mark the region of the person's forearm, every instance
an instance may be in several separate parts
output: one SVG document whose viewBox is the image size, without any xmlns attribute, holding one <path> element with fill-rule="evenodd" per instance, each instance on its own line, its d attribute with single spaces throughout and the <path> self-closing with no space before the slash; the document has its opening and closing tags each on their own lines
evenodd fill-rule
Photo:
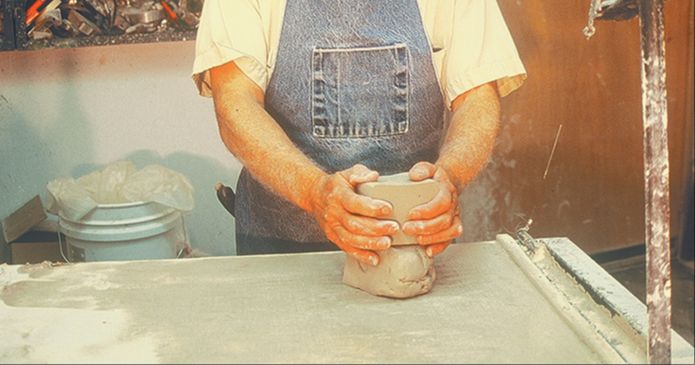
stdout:
<svg viewBox="0 0 695 365">
<path fill-rule="evenodd" d="M 244 165 L 253 176 L 277 194 L 305 210 L 310 210 L 309 191 L 314 182 L 325 173 L 308 158 L 296 147 L 277 123 L 263 108 L 262 101 L 242 90 L 231 87 L 218 90 L 215 96 L 215 108 L 221 137 L 225 145 Z"/>
<path fill-rule="evenodd" d="M 490 156 L 499 129 L 500 107 L 499 97 L 496 90 L 492 84 L 486 84 L 470 91 L 459 100 L 454 101 L 453 106 L 454 111 L 447 132 L 445 139 L 440 150 L 440 155 L 436 165 L 440 166 L 445 169 L 459 190 L 468 184 L 480 172 Z"/>
</svg>

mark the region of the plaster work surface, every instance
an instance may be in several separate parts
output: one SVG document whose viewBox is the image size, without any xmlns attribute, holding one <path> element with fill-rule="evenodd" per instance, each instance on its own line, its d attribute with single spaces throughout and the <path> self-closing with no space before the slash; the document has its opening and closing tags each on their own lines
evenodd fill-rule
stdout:
<svg viewBox="0 0 695 365">
<path fill-rule="evenodd" d="M 429 294 L 405 300 L 377 297 L 344 285 L 341 280 L 344 257 L 340 252 L 128 262 L 87 263 L 52 267 L 47 264 L 28 266 L 0 266 L 0 321 L 3 325 L 3 339 L 0 343 L 0 362 L 241 362 L 330 362 L 431 363 L 435 362 L 556 363 L 593 363 L 601 361 L 601 356 L 584 342 L 497 242 L 454 244 L 435 260 L 437 282 Z"/>
</svg>

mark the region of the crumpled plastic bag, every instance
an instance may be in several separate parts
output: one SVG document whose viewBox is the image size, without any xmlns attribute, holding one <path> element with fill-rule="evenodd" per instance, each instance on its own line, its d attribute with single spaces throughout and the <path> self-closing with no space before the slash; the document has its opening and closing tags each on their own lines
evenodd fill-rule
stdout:
<svg viewBox="0 0 695 365">
<path fill-rule="evenodd" d="M 79 220 L 90 212 L 100 204 L 112 204 L 136 202 L 142 201 L 159 203 L 181 211 L 189 211 L 193 209 L 194 205 L 193 193 L 194 189 L 190 182 L 183 174 L 159 165 L 148 165 L 139 171 L 131 161 L 118 161 L 107 166 L 100 171 L 96 171 L 77 179 L 71 178 L 59 178 L 52 181 L 47 184 L 48 195 L 47 210 L 54 214 L 60 214 L 64 217 L 71 220 Z"/>
<path fill-rule="evenodd" d="M 135 165 L 130 161 L 118 161 L 107 166 L 103 169 L 78 178 L 76 182 L 87 190 L 95 201 L 101 204 L 109 204 L 129 202 L 121 193 L 122 188 L 129 177 L 137 171 Z"/>
<path fill-rule="evenodd" d="M 183 211 L 189 211 L 193 209 L 194 205 L 192 193 L 193 187 L 186 177 L 179 173 L 158 165 L 150 165 L 128 176 L 121 188 L 121 195 L 128 201 L 153 201 Z"/>
<path fill-rule="evenodd" d="M 97 202 L 93 199 L 89 191 L 79 184 L 72 178 L 61 178 L 52 181 L 47 184 L 47 190 L 49 191 L 47 205 L 47 210 L 52 213 L 57 215 L 61 211 L 63 216 L 72 220 L 78 220 L 90 212 L 97 206 Z"/>
</svg>

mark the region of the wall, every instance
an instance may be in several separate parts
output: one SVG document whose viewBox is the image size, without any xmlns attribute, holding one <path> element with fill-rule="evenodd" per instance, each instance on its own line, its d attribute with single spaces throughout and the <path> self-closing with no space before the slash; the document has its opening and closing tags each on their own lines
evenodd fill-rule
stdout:
<svg viewBox="0 0 695 365">
<path fill-rule="evenodd" d="M 513 229 L 527 217 L 534 220 L 530 233 L 535 236 L 567 236 L 587 251 L 598 251 L 644 242 L 640 60 L 639 22 L 637 18 L 627 21 L 597 21 L 597 34 L 587 41 L 581 32 L 586 24 L 589 1 L 521 1 L 501 0 L 500 4 L 530 77 L 524 87 L 503 101 L 503 129 L 492 163 L 481 179 L 498 192 L 487 195 L 492 201 L 486 204 L 496 208 L 489 217 L 491 231 L 498 227 Z M 666 37 L 670 140 L 672 233 L 679 234 L 684 185 L 684 156 L 692 155 L 692 149 L 684 151 L 685 140 L 693 136 L 684 132 L 692 119 L 686 119 L 686 110 L 693 101 L 688 97 L 688 55 L 693 50 L 688 46 L 692 1 L 666 1 Z M 561 124 L 562 130 L 548 173 L 544 175 L 555 137 Z"/>
<path fill-rule="evenodd" d="M 0 217 L 4 217 L 36 194 L 43 191 L 47 182 L 60 176 L 81 176 L 118 159 L 131 159 L 139 168 L 151 163 L 158 163 L 185 174 L 195 186 L 196 209 L 185 217 L 194 248 L 215 255 L 235 254 L 232 218 L 217 201 L 214 190 L 214 182 L 234 183 L 240 167 L 219 140 L 211 99 L 199 97 L 189 76 L 194 54 L 194 42 L 186 42 L 0 53 Z"/>
<path fill-rule="evenodd" d="M 497 232 L 511 232 L 532 217 L 531 234 L 537 237 L 567 236 L 587 251 L 599 251 L 639 243 L 644 241 L 639 30 L 637 19 L 621 22 L 597 22 L 597 34 L 589 41 L 580 33 L 586 22 L 588 1 L 500 0 L 499 2 L 530 76 L 524 87 L 503 100 L 503 127 L 489 165 L 463 193 L 464 242 L 492 239 Z M 128 158 L 139 164 L 160 163 L 186 174 L 195 184 L 197 208 L 186 218 L 194 247 L 214 255 L 234 254 L 232 219 L 216 200 L 213 187 L 217 180 L 234 186 L 240 167 L 219 141 L 211 101 L 198 96 L 188 75 L 193 61 L 194 42 L 0 53 L 0 218 L 43 189 L 47 181 L 59 176 L 84 174 L 115 160 Z M 679 232 L 684 168 L 685 145 L 686 108 L 693 103 L 687 96 L 688 23 L 692 1 L 666 1 L 666 11 L 671 162 L 672 233 Z M 562 131 L 548 174 L 543 176 L 559 125 Z"/>
</svg>

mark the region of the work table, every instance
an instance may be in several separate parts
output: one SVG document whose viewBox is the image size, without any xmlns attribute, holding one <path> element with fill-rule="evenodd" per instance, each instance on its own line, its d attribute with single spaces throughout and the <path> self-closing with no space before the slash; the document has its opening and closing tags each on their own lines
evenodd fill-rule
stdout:
<svg viewBox="0 0 695 365">
<path fill-rule="evenodd" d="M 343 252 L 70 264 L 0 265 L 0 321 L 3 325 L 3 339 L 0 343 L 0 362 L 111 362 L 200 363 L 217 362 L 366 363 L 512 362 L 595 363 L 645 359 L 637 330 L 609 329 L 609 335 L 619 339 L 617 346 L 607 346 L 583 330 L 594 325 L 578 324 L 572 318 L 588 317 L 588 322 L 609 321 L 595 328 L 623 327 L 612 322 L 617 317 L 608 310 L 582 307 L 590 296 L 577 291 L 579 300 L 558 301 L 552 285 L 566 285 L 554 277 L 552 264 L 538 282 L 543 267 L 536 259 L 523 263 L 524 249 L 508 236 L 499 236 L 496 241 L 454 244 L 436 259 L 437 280 L 430 294 L 404 300 L 377 297 L 342 284 Z M 692 348 L 674 333 L 674 361 L 692 361 Z"/>
</svg>

